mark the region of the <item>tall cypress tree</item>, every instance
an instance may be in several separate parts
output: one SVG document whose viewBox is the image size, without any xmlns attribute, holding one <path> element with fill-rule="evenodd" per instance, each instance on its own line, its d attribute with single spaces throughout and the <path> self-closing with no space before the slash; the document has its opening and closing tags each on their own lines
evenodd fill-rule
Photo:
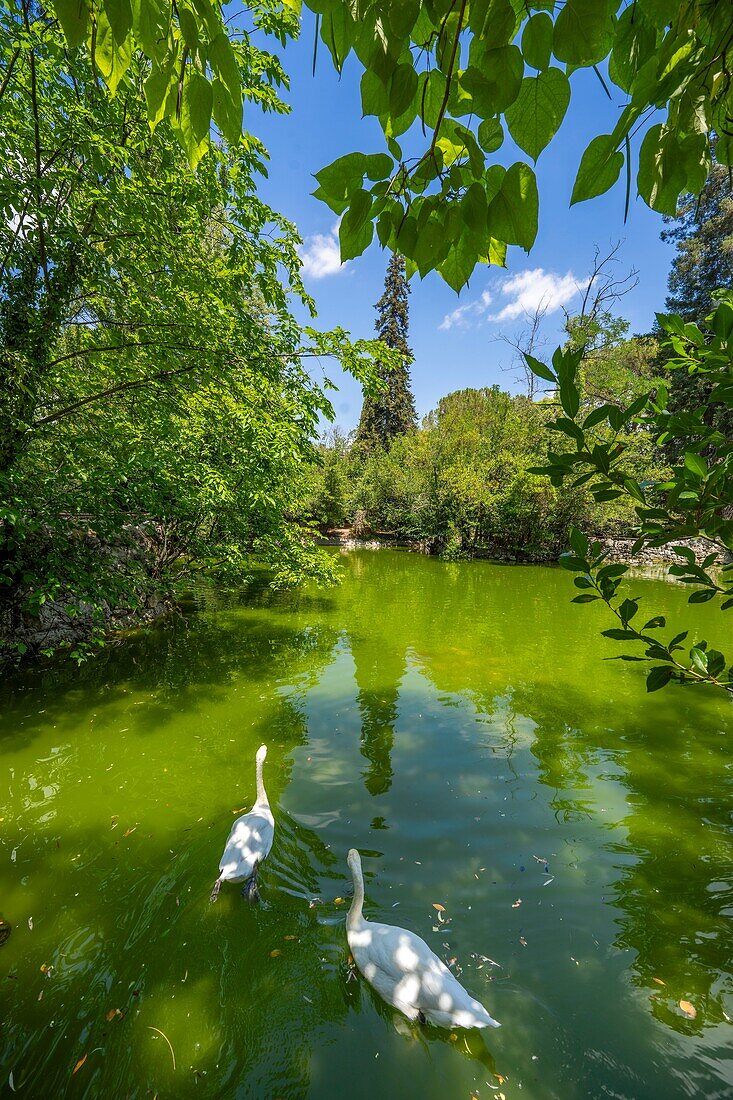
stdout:
<svg viewBox="0 0 733 1100">
<path fill-rule="evenodd" d="M 388 448 L 394 438 L 416 428 L 416 415 L 414 401 L 410 386 L 409 366 L 413 358 L 408 342 L 409 318 L 408 300 L 409 288 L 405 273 L 405 259 L 394 254 L 390 259 L 385 280 L 384 292 L 375 307 L 377 311 L 376 334 L 387 346 L 401 352 L 401 364 L 392 371 L 380 366 L 380 373 L 386 385 L 385 389 L 374 396 L 365 396 L 354 446 L 365 454 L 377 447 Z"/>
</svg>

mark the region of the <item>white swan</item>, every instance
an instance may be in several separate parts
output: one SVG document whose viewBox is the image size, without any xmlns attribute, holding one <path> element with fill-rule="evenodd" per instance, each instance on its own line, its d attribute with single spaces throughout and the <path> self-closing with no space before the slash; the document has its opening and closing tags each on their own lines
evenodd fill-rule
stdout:
<svg viewBox="0 0 733 1100">
<path fill-rule="evenodd" d="M 478 1001 L 471 997 L 446 966 L 420 937 L 410 931 L 394 926 L 367 921 L 363 916 L 364 886 L 360 857 L 358 850 L 352 849 L 347 855 L 354 882 L 354 896 L 346 921 L 348 943 L 357 968 L 381 996 L 411 1020 L 428 1021 L 442 1027 L 480 1028 L 501 1026 Z"/>
<path fill-rule="evenodd" d="M 268 748 L 263 744 L 256 753 L 256 770 L 257 798 L 250 812 L 241 816 L 234 821 L 223 853 L 219 863 L 220 874 L 213 887 L 210 898 L 212 902 L 216 901 L 222 881 L 246 882 L 242 892 L 249 900 L 256 900 L 258 896 L 256 875 L 259 864 L 265 859 L 271 849 L 274 835 L 274 819 L 264 786 L 262 769 Z"/>
</svg>

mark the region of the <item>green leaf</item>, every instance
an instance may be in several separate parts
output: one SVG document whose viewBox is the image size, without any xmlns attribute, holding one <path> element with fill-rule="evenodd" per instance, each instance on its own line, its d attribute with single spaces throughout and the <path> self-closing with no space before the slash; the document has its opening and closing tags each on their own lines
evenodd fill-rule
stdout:
<svg viewBox="0 0 733 1100">
<path fill-rule="evenodd" d="M 114 34 L 105 10 L 98 11 L 96 22 L 96 36 L 94 42 L 94 58 L 99 71 L 109 88 L 113 95 L 126 72 L 132 59 L 132 42 L 129 37 L 121 43 L 117 41 Z"/>
<path fill-rule="evenodd" d="M 693 604 L 708 602 L 708 601 L 716 597 L 716 590 L 714 589 L 707 588 L 695 591 L 688 597 L 688 603 Z"/>
<path fill-rule="evenodd" d="M 242 122 L 242 110 L 241 95 L 238 103 L 224 83 L 217 76 L 212 82 L 212 92 L 213 96 L 212 107 L 213 118 L 227 141 L 231 146 L 235 146 L 241 138 Z"/>
<path fill-rule="evenodd" d="M 666 624 L 666 620 L 664 616 L 660 615 L 654 617 L 646 622 L 643 627 L 644 631 L 652 629 L 663 628 Z"/>
<path fill-rule="evenodd" d="M 177 127 L 192 168 L 195 168 L 208 148 L 213 101 L 213 92 L 211 84 L 194 69 L 189 67 L 183 86 L 180 123 Z"/>
<path fill-rule="evenodd" d="M 631 630 L 627 630 L 619 628 L 612 628 L 601 632 L 603 636 L 613 640 L 638 640 L 635 632 Z"/>
<path fill-rule="evenodd" d="M 570 542 L 573 550 L 580 558 L 586 558 L 589 550 L 589 541 L 586 535 L 577 528 L 573 527 L 570 531 Z"/>
<path fill-rule="evenodd" d="M 461 210 L 464 221 L 468 229 L 483 236 L 486 231 L 488 207 L 485 190 L 481 183 L 476 181 L 470 185 L 461 204 Z"/>
<path fill-rule="evenodd" d="M 566 551 L 561 554 L 558 560 L 561 567 L 571 571 L 588 572 L 588 562 L 581 556 Z"/>
<path fill-rule="evenodd" d="M 650 671 L 646 680 L 646 688 L 648 693 L 656 691 L 666 686 L 672 678 L 674 674 L 674 670 L 668 666 L 654 666 Z"/>
<path fill-rule="evenodd" d="M 698 670 L 700 672 L 706 675 L 708 671 L 708 658 L 706 653 L 702 650 L 696 647 L 692 647 L 690 650 L 690 657 L 692 662 Z"/>
<path fill-rule="evenodd" d="M 624 162 L 623 154 L 615 149 L 612 135 L 604 134 L 592 139 L 583 154 L 573 188 L 570 205 L 605 193 L 617 180 Z"/>
<path fill-rule="evenodd" d="M 580 394 L 578 389 L 572 381 L 568 378 L 564 378 L 560 383 L 559 390 L 560 401 L 564 410 L 570 418 L 574 418 L 579 409 L 580 401 Z"/>
<path fill-rule="evenodd" d="M 535 160 L 555 135 L 566 113 L 570 100 L 570 85 L 567 76 L 556 68 L 550 68 L 536 76 L 523 79 L 517 98 L 506 111 L 505 115 L 509 132 L 516 143 Z"/>
<path fill-rule="evenodd" d="M 440 264 L 437 269 L 446 282 L 457 292 L 466 284 L 477 262 L 477 257 L 475 245 L 469 234 L 464 231 Z"/>
<path fill-rule="evenodd" d="M 418 88 L 418 78 L 412 64 L 404 63 L 397 66 L 391 76 L 388 87 L 388 93 L 389 109 L 394 118 L 399 118 L 408 108 L 414 99 Z"/>
<path fill-rule="evenodd" d="M 701 456 L 691 451 L 686 451 L 684 457 L 684 463 L 688 470 L 689 470 L 701 478 L 706 478 L 708 474 L 708 468 L 705 459 Z"/>
<path fill-rule="evenodd" d="M 53 8 L 57 15 L 65 36 L 70 47 L 74 48 L 81 45 L 86 41 L 89 31 L 89 15 L 90 9 L 89 0 L 53 0 Z"/>
<path fill-rule="evenodd" d="M 444 99 L 447 82 L 445 74 L 438 69 L 433 69 L 429 73 L 420 75 L 420 79 L 418 95 L 418 112 L 427 127 L 432 129 L 437 125 L 442 104 Z"/>
<path fill-rule="evenodd" d="M 525 62 L 535 69 L 543 71 L 549 64 L 553 41 L 553 23 L 551 17 L 545 12 L 538 12 L 529 19 L 523 31 L 521 44 Z"/>
<path fill-rule="evenodd" d="M 105 0 L 104 9 L 110 24 L 113 36 L 118 45 L 124 44 L 133 25 L 133 15 L 130 0 Z"/>
<path fill-rule="evenodd" d="M 503 45 L 510 42 L 514 35 L 517 24 L 517 17 L 511 0 L 472 0 L 469 13 L 469 24 L 475 38 L 480 41 L 488 43 L 492 47 Z"/>
<path fill-rule="evenodd" d="M 625 599 L 620 605 L 618 610 L 623 622 L 627 623 L 638 613 L 638 604 L 636 600 L 630 599 Z"/>
<path fill-rule="evenodd" d="M 468 68 L 459 75 L 460 84 L 472 98 L 474 112 L 482 118 L 490 118 L 505 111 L 515 100 L 520 91 L 524 69 L 524 62 L 521 52 L 517 46 L 509 45 L 487 50 L 474 39 L 470 51 Z"/>
<path fill-rule="evenodd" d="M 154 63 L 151 67 L 150 73 L 144 84 L 144 91 L 150 123 L 152 127 L 156 126 L 166 114 L 173 113 L 177 86 L 177 81 L 172 69 L 166 70 L 161 69 Z"/>
<path fill-rule="evenodd" d="M 231 112 L 241 114 L 242 106 L 242 98 L 239 69 L 232 45 L 226 33 L 220 32 L 209 42 L 207 51 L 210 64 L 212 68 L 230 94 L 231 100 Z"/>
<path fill-rule="evenodd" d="M 551 369 L 540 361 L 528 353 L 523 353 L 524 358 L 528 366 L 532 373 L 543 379 L 556 385 L 557 380 L 555 375 Z"/>
<path fill-rule="evenodd" d="M 350 204 L 340 224 L 339 231 L 341 250 L 341 258 L 343 262 L 362 254 L 370 244 L 373 236 L 373 224 L 370 217 L 372 205 L 372 196 L 361 188 L 352 195 Z"/>
<path fill-rule="evenodd" d="M 582 594 L 572 598 L 571 602 L 579 604 L 583 604 L 596 601 L 602 598 L 596 595 L 588 594 Z"/>
<path fill-rule="evenodd" d="M 538 225 L 538 195 L 535 175 L 530 166 L 522 162 L 516 162 L 506 171 L 498 193 L 491 203 L 489 209 L 489 228 L 492 236 L 509 244 L 517 244 L 529 252 L 536 237 Z"/>
<path fill-rule="evenodd" d="M 360 152 L 354 152 L 341 157 L 316 173 L 315 178 L 319 182 L 318 196 L 324 200 L 335 213 L 342 214 L 349 204 L 351 194 L 361 188 L 366 168 L 366 155 Z"/>
<path fill-rule="evenodd" d="M 640 149 L 637 181 L 639 193 L 651 208 L 670 217 L 676 215 L 679 196 L 687 189 L 695 190 L 695 186 L 688 181 L 688 176 L 696 171 L 704 160 L 705 139 L 701 145 L 688 137 L 680 139 L 676 131 L 660 124 L 651 127 L 645 136 Z"/>
<path fill-rule="evenodd" d="M 490 153 L 494 152 L 502 145 L 504 138 L 504 133 L 500 121 L 496 118 L 490 118 L 482 121 L 478 128 L 478 142 L 485 152 Z"/>
<path fill-rule="evenodd" d="M 554 53 L 557 59 L 574 66 L 590 66 L 599 62 L 607 56 L 613 43 L 614 29 L 613 19 L 617 3 L 613 0 L 567 0 L 559 14 L 554 26 L 553 43 Z"/>
</svg>

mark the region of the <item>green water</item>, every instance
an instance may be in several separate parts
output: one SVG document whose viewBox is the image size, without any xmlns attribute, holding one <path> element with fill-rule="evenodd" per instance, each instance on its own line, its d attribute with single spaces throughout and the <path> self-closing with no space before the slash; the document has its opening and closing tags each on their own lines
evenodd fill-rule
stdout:
<svg viewBox="0 0 733 1100">
<path fill-rule="evenodd" d="M 730 1097 L 733 1084 L 731 769 L 733 705 L 712 695 L 670 689 L 645 697 L 641 666 L 599 660 L 597 630 L 605 626 L 602 609 L 571 606 L 571 578 L 557 569 L 450 563 L 405 554 L 360 552 L 342 556 L 345 580 L 339 590 L 275 595 L 258 586 L 235 598 L 208 594 L 197 612 L 108 652 L 87 668 L 24 677 L 0 693 L 0 913 L 14 928 L 0 952 L 0 1094 L 40 1097 L 400 1098 L 622 1098 Z M 504 1026 L 481 1036 L 405 1027 L 348 973 L 344 921 L 349 883 L 344 855 L 351 845 L 362 850 L 367 880 L 366 916 L 411 927 L 459 970 L 462 981 Z M 276 817 L 275 844 L 261 876 L 262 907 L 249 907 L 235 886 L 224 886 L 216 906 L 207 901 L 233 814 L 254 798 L 254 753 L 262 741 L 270 747 L 264 776 Z M 684 589 L 642 579 L 633 585 L 650 609 L 720 630 L 718 611 L 686 606 Z M 681 998 L 696 1007 L 695 1020 L 679 1010 Z"/>
</svg>

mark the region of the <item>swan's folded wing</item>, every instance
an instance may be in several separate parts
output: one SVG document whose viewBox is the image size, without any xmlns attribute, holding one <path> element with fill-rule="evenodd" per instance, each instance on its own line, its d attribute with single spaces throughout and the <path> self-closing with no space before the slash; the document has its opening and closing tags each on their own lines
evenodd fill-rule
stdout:
<svg viewBox="0 0 733 1100">
<path fill-rule="evenodd" d="M 366 939 L 359 952 L 365 959 L 366 965 L 363 969 L 366 977 L 385 998 L 407 1015 L 413 1017 L 420 1011 L 433 1022 L 446 1027 L 454 1025 L 468 1027 L 497 1026 L 481 1004 L 470 995 L 447 967 L 422 939 L 410 931 L 393 926 L 369 924 L 358 934 Z"/>
<path fill-rule="evenodd" d="M 246 878 L 252 874 L 255 864 L 265 858 L 271 849 L 274 833 L 273 817 L 254 811 L 237 819 L 233 825 L 219 865 L 222 878 Z"/>
</svg>

